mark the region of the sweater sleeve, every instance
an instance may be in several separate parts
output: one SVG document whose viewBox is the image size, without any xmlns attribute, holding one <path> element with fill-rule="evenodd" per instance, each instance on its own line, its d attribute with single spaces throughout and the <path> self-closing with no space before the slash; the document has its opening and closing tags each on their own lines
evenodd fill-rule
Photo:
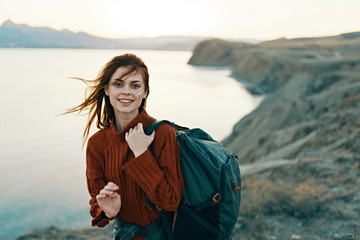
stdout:
<svg viewBox="0 0 360 240">
<path fill-rule="evenodd" d="M 104 227 L 109 223 L 110 219 L 108 219 L 102 210 L 99 206 L 96 200 L 96 195 L 98 195 L 101 189 L 103 189 L 106 184 L 104 173 L 103 169 L 104 169 L 103 161 L 101 161 L 101 158 L 95 148 L 96 144 L 90 137 L 88 144 L 86 152 L 86 171 L 87 185 L 89 193 L 91 197 L 89 202 L 90 206 L 90 215 L 93 217 L 92 222 L 92 226 Z"/>
<path fill-rule="evenodd" d="M 169 124 L 162 124 L 157 128 L 153 148 L 153 154 L 148 150 L 136 158 L 132 159 L 123 166 L 123 170 L 140 186 L 152 202 L 167 211 L 175 211 L 177 208 L 181 200 L 184 186 L 183 177 L 180 166 L 180 156 L 178 144 L 175 131 Z"/>
</svg>

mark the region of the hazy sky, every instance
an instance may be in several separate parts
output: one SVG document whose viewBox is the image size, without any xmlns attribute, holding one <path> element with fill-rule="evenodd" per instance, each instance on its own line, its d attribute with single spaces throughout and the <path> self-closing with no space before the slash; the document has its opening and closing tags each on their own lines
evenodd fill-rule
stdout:
<svg viewBox="0 0 360 240">
<path fill-rule="evenodd" d="M 354 31 L 360 31 L 360 0 L 125 0 L 0 0 L 0 24 L 9 18 L 16 23 L 25 23 L 31 26 L 48 26 L 58 30 L 67 29 L 74 31 L 84 31 L 94 35 L 106 37 L 119 38 L 135 36 L 184 35 L 210 36 L 228 38 L 251 38 L 263 40 L 285 37 L 289 38 L 333 35 Z"/>
</svg>

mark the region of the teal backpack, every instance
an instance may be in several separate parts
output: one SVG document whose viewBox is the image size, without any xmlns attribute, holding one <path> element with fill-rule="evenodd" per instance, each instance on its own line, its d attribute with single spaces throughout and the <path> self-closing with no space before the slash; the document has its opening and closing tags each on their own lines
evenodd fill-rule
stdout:
<svg viewBox="0 0 360 240">
<path fill-rule="evenodd" d="M 131 234 L 127 232 L 126 228 L 119 226 L 117 229 L 120 235 L 126 235 L 133 236 L 137 234 L 142 236 L 146 239 L 164 239 L 187 240 L 209 239 L 224 240 L 231 239 L 232 232 L 238 218 L 241 196 L 241 179 L 239 166 L 237 160 L 237 156 L 233 154 L 229 154 L 222 144 L 214 140 L 209 134 L 198 128 L 190 129 L 178 126 L 171 122 L 165 120 L 153 123 L 145 130 L 146 134 L 151 134 L 161 123 L 167 123 L 173 126 L 176 132 L 180 148 L 181 167 L 184 179 L 184 193 L 183 198 L 178 208 L 174 226 L 171 231 L 171 221 L 169 215 L 159 211 L 161 218 L 157 221 L 145 228 L 137 227 L 132 227 L 133 230 Z M 159 235 L 159 232 L 163 232 L 161 237 L 154 237 L 154 235 Z M 126 239 L 124 238 L 116 238 L 116 234 L 114 239 Z M 147 199 L 147 205 L 149 205 L 149 199 Z"/>
</svg>

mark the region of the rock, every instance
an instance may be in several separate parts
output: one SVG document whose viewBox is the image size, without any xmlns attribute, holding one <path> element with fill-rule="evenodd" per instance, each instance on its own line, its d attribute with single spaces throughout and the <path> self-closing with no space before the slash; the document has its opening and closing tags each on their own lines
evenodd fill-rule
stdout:
<svg viewBox="0 0 360 240">
<path fill-rule="evenodd" d="M 113 237 L 112 227 L 100 228 L 85 229 L 77 230 L 67 230 L 59 229 L 53 226 L 43 229 L 38 229 L 17 238 L 17 240 L 35 240 L 44 239 L 61 240 L 65 239 L 70 240 L 105 240 L 114 238 Z"/>
</svg>

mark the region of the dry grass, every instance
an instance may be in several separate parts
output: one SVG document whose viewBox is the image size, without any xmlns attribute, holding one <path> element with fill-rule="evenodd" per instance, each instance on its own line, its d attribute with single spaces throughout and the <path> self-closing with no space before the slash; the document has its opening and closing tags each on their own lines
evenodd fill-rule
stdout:
<svg viewBox="0 0 360 240">
<path fill-rule="evenodd" d="M 360 93 L 357 94 L 353 96 L 348 97 L 342 100 L 342 104 L 348 107 L 349 106 L 360 99 Z"/>
<path fill-rule="evenodd" d="M 300 182 L 296 184 L 285 180 L 272 180 L 258 181 L 258 175 L 254 175 L 247 179 L 246 180 L 246 184 L 248 185 L 249 189 L 243 192 L 240 212 L 240 216 L 252 218 L 261 218 L 267 216 L 281 215 L 294 217 L 304 219 L 308 219 L 314 217 L 319 213 L 326 210 L 323 203 L 326 199 L 327 194 L 329 191 L 324 184 L 312 181 Z"/>
</svg>

